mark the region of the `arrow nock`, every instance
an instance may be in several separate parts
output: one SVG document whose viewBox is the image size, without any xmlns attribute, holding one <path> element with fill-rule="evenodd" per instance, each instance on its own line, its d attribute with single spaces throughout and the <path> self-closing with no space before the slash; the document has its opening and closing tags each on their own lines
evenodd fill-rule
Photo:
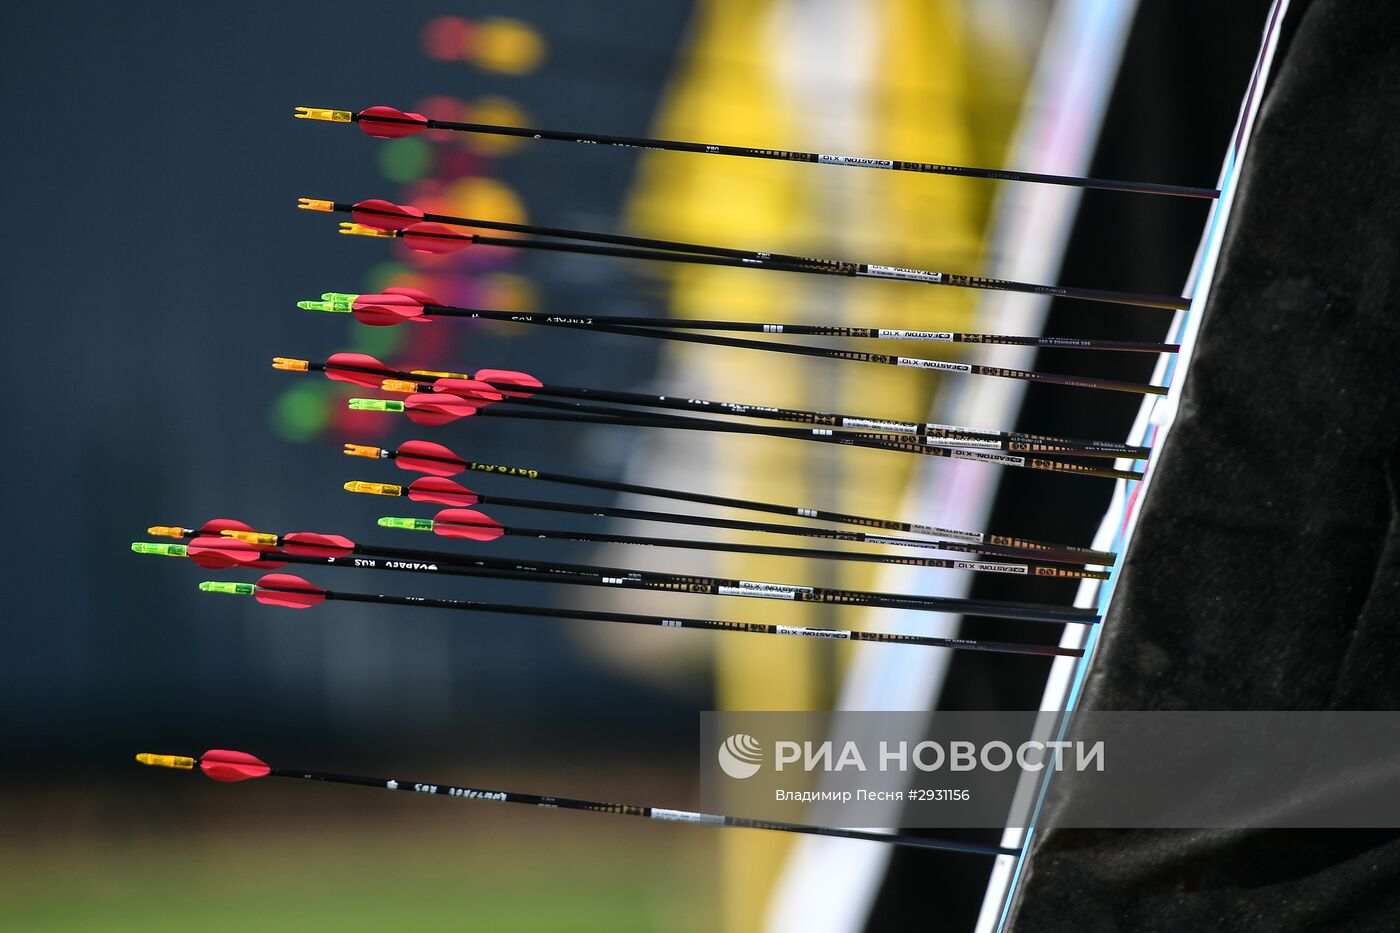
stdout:
<svg viewBox="0 0 1400 933">
<path fill-rule="evenodd" d="M 350 235 L 385 238 L 393 238 L 398 235 L 398 231 L 380 229 L 351 222 L 340 222 L 339 227 L 339 233 L 343 235 Z"/>
<path fill-rule="evenodd" d="M 138 753 L 134 758 L 143 765 L 185 770 L 192 770 L 196 764 L 196 760 L 190 757 L 182 756 L 146 753 Z"/>
<path fill-rule="evenodd" d="M 384 380 L 381 384 L 381 388 L 386 391 L 408 394 L 412 394 L 418 392 L 418 382 L 394 379 Z"/>
<path fill-rule="evenodd" d="M 329 301 L 303 300 L 296 303 L 298 308 L 302 310 L 308 310 L 332 313 L 346 313 L 352 310 L 349 306 L 336 302 Z"/>
<path fill-rule="evenodd" d="M 175 538 L 182 538 L 191 532 L 179 526 L 151 526 L 146 529 L 148 534 L 153 536 Z"/>
<path fill-rule="evenodd" d="M 373 411 L 399 413 L 405 411 L 405 405 L 402 401 L 386 399 L 352 398 L 348 402 L 348 409 L 354 411 Z"/>
<path fill-rule="evenodd" d="M 384 516 L 378 519 L 377 524 L 381 527 L 415 531 L 433 531 L 435 526 L 434 520 L 428 519 Z"/>
<path fill-rule="evenodd" d="M 352 456 L 379 459 L 388 457 L 388 452 L 382 448 L 373 446 L 346 443 L 343 446 L 343 453 L 348 456 Z"/>
<path fill-rule="evenodd" d="M 187 556 L 187 545 L 149 542 L 132 542 L 130 547 L 133 552 L 140 554 L 182 558 Z"/>
<path fill-rule="evenodd" d="M 379 495 L 384 496 L 399 497 L 404 495 L 404 488 L 398 485 L 360 481 L 350 481 L 345 483 L 343 487 L 346 491 L 354 493 Z"/>
<path fill-rule="evenodd" d="M 329 122 L 346 123 L 352 122 L 354 117 L 353 113 L 349 111 L 299 106 L 295 108 L 294 117 L 300 119 L 309 119 Z"/>
<path fill-rule="evenodd" d="M 224 537 L 240 540 L 255 545 L 273 547 L 278 546 L 278 538 L 276 534 L 234 529 L 224 529 L 219 533 Z"/>
<path fill-rule="evenodd" d="M 346 313 L 355 311 L 355 302 L 363 296 L 359 294 L 327 292 L 320 295 L 321 301 L 327 303 L 330 307 L 316 308 L 316 310 L 323 310 Z"/>
<path fill-rule="evenodd" d="M 301 372 L 305 372 L 309 371 L 309 361 L 305 360 L 292 358 L 274 357 L 273 359 L 272 368 L 285 371 Z"/>
<path fill-rule="evenodd" d="M 199 589 L 203 592 L 217 593 L 240 596 L 255 595 L 257 588 L 255 584 L 248 583 L 234 582 L 205 581 L 199 584 Z"/>
<path fill-rule="evenodd" d="M 298 208 L 300 209 L 324 212 L 332 212 L 334 209 L 334 202 L 329 200 L 304 198 L 298 198 Z"/>
</svg>

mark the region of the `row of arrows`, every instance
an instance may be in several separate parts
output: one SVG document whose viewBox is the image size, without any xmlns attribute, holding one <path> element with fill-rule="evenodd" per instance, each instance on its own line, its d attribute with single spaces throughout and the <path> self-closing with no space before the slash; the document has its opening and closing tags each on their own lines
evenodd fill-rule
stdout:
<svg viewBox="0 0 1400 933">
<path fill-rule="evenodd" d="M 432 518 L 384 516 L 378 526 L 487 545 L 509 538 L 553 539 L 759 555 L 815 561 L 854 561 L 1028 577 L 1107 580 L 1118 555 L 1078 546 L 871 516 L 475 461 L 437 442 L 413 439 L 393 448 L 346 444 L 346 455 L 384 461 L 420 475 L 406 485 L 357 478 L 344 483 L 345 491 L 442 506 Z M 541 561 L 359 542 L 339 533 L 269 531 L 220 517 L 196 526 L 153 526 L 147 532 L 165 540 L 134 542 L 135 553 L 186 559 L 206 570 L 263 570 L 256 582 L 205 581 L 202 592 L 252 597 L 262 605 L 305 610 L 332 601 L 759 635 L 830 639 L 1045 657 L 1079 657 L 1080 649 L 969 638 L 779 625 L 758 621 L 628 613 L 325 589 L 284 569 L 290 566 L 351 569 L 887 609 L 1064 625 L 1095 625 L 1095 612 L 1061 605 L 869 591 L 601 565 Z M 1129 444 L 725 401 L 566 385 L 514 370 L 447 372 L 392 367 L 364 353 L 335 353 L 323 362 L 277 356 L 273 366 L 390 394 L 348 400 L 350 409 L 403 415 L 418 425 L 436 427 L 478 417 L 620 426 L 783 438 L 1114 480 L 1137 480 L 1148 449 Z M 380 294 L 327 293 L 298 305 L 305 310 L 350 314 L 367 326 L 421 325 L 451 319 L 492 320 L 904 368 L 1150 395 L 1165 394 L 1163 386 L 730 336 L 735 333 L 951 344 L 975 344 L 1155 354 L 1178 352 L 1175 344 L 777 322 L 554 314 L 449 306 L 414 288 L 387 288 Z M 379 199 L 350 203 L 302 198 L 302 209 L 350 215 L 341 233 L 402 241 L 410 249 L 437 254 L 484 246 L 1020 292 L 1164 310 L 1186 307 L 1181 297 L 1032 284 L 918 269 L 437 214 Z M 1040 183 L 1209 199 L 1217 190 L 766 149 L 441 121 L 383 106 L 360 112 L 297 107 L 298 118 L 357 124 L 369 136 L 393 139 L 428 129 Z M 749 827 L 985 854 L 1015 854 L 1013 850 L 920 836 L 751 820 L 689 811 L 272 767 L 248 753 L 213 749 L 199 758 L 142 753 L 142 764 L 202 772 L 219 782 L 284 777 L 622 814 L 705 825 Z M 477 507 L 492 506 L 841 543 L 842 548 L 660 537 L 504 524 Z M 451 478 L 470 473 L 620 493 L 797 519 L 798 523 L 482 494 Z M 847 550 L 849 544 L 877 546 L 879 550 Z"/>
</svg>

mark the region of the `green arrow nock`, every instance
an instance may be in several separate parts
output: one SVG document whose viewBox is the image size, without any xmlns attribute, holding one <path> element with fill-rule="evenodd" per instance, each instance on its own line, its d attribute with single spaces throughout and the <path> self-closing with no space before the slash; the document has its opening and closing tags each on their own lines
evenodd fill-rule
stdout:
<svg viewBox="0 0 1400 933">
<path fill-rule="evenodd" d="M 305 300 L 296 302 L 298 309 L 337 313 L 347 313 L 353 310 L 350 305 L 338 302 L 328 301 Z"/>
<path fill-rule="evenodd" d="M 436 523 L 431 519 L 396 517 L 385 516 L 378 519 L 377 524 L 381 527 L 415 531 L 432 531 Z"/>
<path fill-rule="evenodd" d="M 361 411 L 374 411 L 400 413 L 405 410 L 405 403 L 397 400 L 358 398 L 351 398 L 348 402 L 348 410 Z"/>
<path fill-rule="evenodd" d="M 238 596 L 255 595 L 257 587 L 254 583 L 206 581 L 199 584 L 199 589 L 204 592 L 218 593 Z"/>
<path fill-rule="evenodd" d="M 182 558 L 187 556 L 187 545 L 178 544 L 147 542 L 132 542 L 131 549 L 134 553 Z"/>
</svg>

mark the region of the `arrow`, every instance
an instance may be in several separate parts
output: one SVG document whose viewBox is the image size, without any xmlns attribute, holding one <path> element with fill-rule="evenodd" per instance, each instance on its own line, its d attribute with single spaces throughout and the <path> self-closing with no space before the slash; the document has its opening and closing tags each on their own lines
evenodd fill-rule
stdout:
<svg viewBox="0 0 1400 933">
<path fill-rule="evenodd" d="M 202 591 L 232 595 L 253 595 L 260 603 L 285 608 L 310 608 L 332 600 L 399 606 L 419 607 L 649 626 L 671 629 L 685 629 L 895 644 L 997 653 L 1042 656 L 1082 656 L 1082 650 L 1055 646 L 837 629 L 798 627 L 736 621 L 595 611 L 566 608 L 527 606 L 461 600 L 326 591 L 297 576 L 286 574 L 266 574 L 256 584 L 210 581 L 199 584 Z"/>
<path fill-rule="evenodd" d="M 771 523 L 739 521 L 712 517 L 482 495 L 444 477 L 426 476 L 415 480 L 408 486 L 358 481 L 344 483 L 345 490 L 354 493 L 396 497 L 461 508 L 482 504 L 674 524 L 679 524 L 826 539 L 863 541 L 869 543 L 978 554 L 980 547 L 964 543 L 923 541 Z M 929 564 L 919 557 L 917 565 L 931 567 L 1046 577 L 1084 579 L 1107 579 L 1109 573 L 1038 562 L 938 560 Z M 816 558 L 906 564 L 908 559 L 864 552 L 779 548 L 775 552 L 794 551 L 790 556 L 808 556 Z M 395 519 L 394 522 L 417 522 L 417 519 Z M 673 539 L 649 539 L 670 544 Z M 691 546 L 695 542 L 686 542 L 677 546 Z"/>
<path fill-rule="evenodd" d="M 1140 182 L 1133 182 L 998 169 L 977 168 L 925 162 L 882 159 L 816 153 L 794 150 L 758 148 L 557 130 L 438 120 L 386 106 L 374 106 L 359 112 L 309 107 L 295 107 L 294 117 L 337 123 L 356 123 L 367 136 L 389 139 L 400 138 L 430 129 L 435 130 L 646 149 L 861 168 L 1069 186 L 1089 189 L 1207 199 L 1219 198 L 1219 189 Z"/>
<path fill-rule="evenodd" d="M 521 581 L 732 597 L 753 598 L 986 616 L 1027 622 L 1096 624 L 1100 618 L 1088 610 L 1043 604 L 865 591 L 566 563 L 493 558 L 432 551 L 360 545 L 343 536 L 300 532 L 283 537 L 257 532 L 233 532 L 237 537 L 196 537 L 187 545 L 135 541 L 130 547 L 135 553 L 189 559 L 205 569 L 230 569 L 269 559 L 281 562 L 456 576 L 481 576 Z"/>
<path fill-rule="evenodd" d="M 764 341 L 653 328 L 591 323 L 595 319 L 495 312 L 485 315 L 466 309 L 451 309 L 466 311 L 465 317 L 487 317 L 540 326 L 618 334 L 664 340 L 795 355 L 848 362 L 856 362 L 966 375 L 1006 378 L 1041 383 L 1140 394 L 1165 395 L 1168 389 L 1164 386 L 1093 377 L 1050 373 L 1012 368 L 901 356 L 774 341 Z M 426 324 L 434 318 L 423 315 L 424 303 L 421 298 L 386 293 L 381 295 L 361 295 L 337 309 L 335 301 L 298 301 L 299 308 L 326 311 L 348 311 L 356 314 L 359 320 L 379 326 L 411 320 Z"/>
<path fill-rule="evenodd" d="M 390 288 L 381 294 L 322 293 L 321 300 L 298 301 L 298 308 L 333 313 L 351 313 L 359 322 L 372 326 L 391 326 L 408 322 L 428 323 L 441 318 L 476 319 L 575 327 L 639 327 L 675 330 L 703 330 L 920 342 L 1002 345 L 1115 352 L 1178 353 L 1181 346 L 1169 343 L 897 329 L 814 324 L 755 322 L 659 317 L 604 315 L 557 315 L 548 313 L 492 310 L 444 305 L 417 289 Z"/>
<path fill-rule="evenodd" d="M 345 443 L 343 452 L 348 456 L 390 460 L 402 470 L 448 477 L 471 471 L 521 479 L 542 481 L 782 515 L 982 545 L 978 551 L 989 555 L 1110 566 L 1117 560 L 1113 552 L 1043 542 L 1021 537 L 967 531 L 902 520 L 877 518 L 809 507 L 785 505 L 640 484 L 610 481 L 525 467 L 478 462 L 460 456 L 447 447 L 428 441 L 412 440 L 394 449 Z M 853 535 L 842 539 L 891 544 L 891 540 L 851 532 L 831 532 L 835 535 Z"/>
<path fill-rule="evenodd" d="M 1009 467 L 1101 478 L 1135 480 L 1143 476 L 1139 472 L 1015 454 L 928 445 L 890 435 L 841 432 L 823 428 L 801 429 L 739 424 L 708 419 L 663 415 L 636 415 L 622 409 L 552 401 L 539 398 L 510 400 L 516 403 L 581 413 L 566 415 L 485 407 L 501 399 L 496 389 L 474 380 L 440 380 L 433 385 L 439 391 L 412 394 L 405 399 L 350 398 L 346 404 L 350 410 L 403 414 L 419 425 L 440 425 L 470 417 L 488 417 L 687 430 L 784 438 L 898 452 Z"/>
<path fill-rule="evenodd" d="M 327 378 L 375 388 L 388 388 L 388 382 L 397 381 L 433 388 L 438 379 L 474 379 L 498 390 L 504 396 L 513 398 L 540 395 L 599 400 L 644 407 L 705 412 L 742 417 L 785 421 L 903 435 L 930 446 L 966 447 L 1024 453 L 1056 453 L 1075 456 L 1144 459 L 1150 454 L 1150 448 L 1105 441 L 1066 439 L 1012 432 L 996 432 L 958 426 L 884 419 L 693 398 L 681 398 L 542 383 L 530 374 L 507 370 L 483 369 L 474 374 L 394 369 L 370 356 L 357 353 L 336 353 L 323 364 L 295 358 L 274 357 L 273 369 L 301 372 L 323 372 Z M 411 392 L 416 388 L 402 387 L 393 390 Z"/>
<path fill-rule="evenodd" d="M 433 519 L 382 517 L 377 521 L 381 527 L 415 531 L 428 531 L 444 536 L 486 542 L 507 536 L 635 545 L 830 560 L 847 560 L 886 563 L 940 569 L 952 569 L 1026 576 L 1107 579 L 1107 572 L 1069 569 L 1052 565 L 1029 565 L 1024 563 L 953 560 L 942 558 L 896 556 L 859 552 L 796 548 L 548 529 L 505 526 L 481 512 L 468 508 L 457 507 L 440 510 Z M 456 484 L 442 478 L 426 478 L 435 484 Z"/>
<path fill-rule="evenodd" d="M 732 258 L 725 256 L 599 245 L 460 233 L 443 224 L 427 222 L 412 224 L 399 229 L 386 229 L 349 222 L 341 222 L 340 234 L 386 239 L 401 239 L 411 250 L 437 255 L 452 253 L 473 245 L 699 265 L 900 281 L 920 284 L 1043 295 L 1056 298 L 1174 310 L 1186 309 L 1191 301 L 1186 297 L 1039 284 L 913 268 L 841 261 L 813 261 L 825 264 L 809 265 Z"/>
<path fill-rule="evenodd" d="M 272 777 L 351 785 L 475 800 L 520 804 L 553 810 L 564 809 L 616 814 L 672 823 L 754 829 L 822 836 L 989 856 L 1021 854 L 1019 849 L 911 835 L 759 820 L 648 806 L 610 803 L 572 798 L 414 781 L 338 774 L 295 768 L 274 767 L 245 752 L 216 749 L 207 751 L 198 759 L 182 756 L 142 753 L 135 758 L 144 765 L 184 770 L 198 769 L 211 779 L 228 783 Z"/>
<path fill-rule="evenodd" d="M 1114 479 L 1141 479 L 1141 474 L 1132 470 L 1093 466 L 1040 457 L 996 452 L 1003 444 L 972 439 L 958 440 L 919 434 L 908 436 L 877 431 L 858 432 L 819 427 L 801 429 L 741 424 L 730 421 L 669 415 L 539 398 L 536 393 L 507 390 L 476 379 L 457 379 L 449 376 L 426 382 L 391 379 L 383 381 L 384 390 L 411 393 L 405 400 L 352 398 L 346 402 L 350 410 L 402 413 L 418 424 L 439 425 L 474 416 L 679 429 L 777 437 L 962 460 L 1018 468 Z M 1030 448 L 1067 456 L 1100 457 L 1121 456 L 1116 451 L 1065 449 L 1042 444 L 1013 444 L 1014 449 Z M 567 415 L 518 411 L 514 409 L 487 411 L 487 406 L 503 401 L 567 412 Z M 306 361 L 274 357 L 274 368 L 292 369 Z M 499 378 L 504 376 L 532 378 L 525 374 L 483 370 L 497 377 L 498 384 L 519 385 Z"/>
</svg>

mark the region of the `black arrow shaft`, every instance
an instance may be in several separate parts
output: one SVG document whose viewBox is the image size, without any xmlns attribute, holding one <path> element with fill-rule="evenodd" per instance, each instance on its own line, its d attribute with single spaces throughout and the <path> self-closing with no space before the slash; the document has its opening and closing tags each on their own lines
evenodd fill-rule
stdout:
<svg viewBox="0 0 1400 933">
<path fill-rule="evenodd" d="M 506 526 L 503 531 L 507 536 L 629 545 L 828 560 L 843 560 L 882 563 L 938 569 L 952 569 L 1021 576 L 1047 576 L 1065 578 L 1084 578 L 1107 579 L 1108 573 L 1084 570 L 1072 571 L 1048 565 L 1033 566 L 1024 563 L 958 560 L 945 558 L 900 556 L 857 552 L 651 537 L 630 535 Z"/>
<path fill-rule="evenodd" d="M 606 401 L 629 405 L 792 422 L 863 430 L 873 435 L 888 433 L 936 446 L 964 447 L 1020 453 L 1053 454 L 1108 458 L 1147 458 L 1150 448 L 1105 441 L 1075 440 L 1011 432 L 992 432 L 956 426 L 883 419 L 692 398 L 684 398 L 549 384 L 527 388 L 531 394 Z M 431 391 L 432 383 L 422 383 L 425 373 L 345 364 L 337 364 L 329 368 L 414 382 Z M 505 391 L 521 391 L 517 384 L 479 380 Z M 329 369 L 326 364 L 310 363 L 307 368 L 323 372 Z"/>
<path fill-rule="evenodd" d="M 417 781 L 349 775 L 289 768 L 273 767 L 268 776 L 393 790 L 482 801 L 493 801 L 553 809 L 564 809 L 631 816 L 664 822 L 756 829 L 866 841 L 910 847 L 992 856 L 1001 855 L 1020 855 L 1018 849 L 945 840 L 921 836 L 748 819 L 690 811 L 498 790 Z"/>
<path fill-rule="evenodd" d="M 1219 189 L 1146 182 L 1136 182 L 999 169 L 978 168 L 919 161 L 876 159 L 800 151 L 746 147 L 639 137 L 429 119 L 426 127 L 439 130 L 641 149 L 694 153 L 778 161 L 826 164 L 850 167 L 1067 186 L 1111 191 L 1209 199 L 1219 198 Z M 374 116 L 375 122 L 420 125 L 415 121 Z M 352 114 L 351 120 L 358 120 L 358 114 Z"/>
<path fill-rule="evenodd" d="M 604 325 L 642 327 L 676 330 L 702 330 L 918 342 L 1005 345 L 1044 348 L 1153 353 L 1176 353 L 1181 348 L 1178 344 L 1081 338 L 1011 335 L 809 324 L 746 322 L 701 319 L 606 315 L 559 315 L 540 312 L 521 312 L 463 308 L 443 305 L 424 305 L 425 316 L 467 318 L 538 323 L 572 323 L 577 326 Z"/>
<path fill-rule="evenodd" d="M 477 501 L 482 504 L 586 515 L 799 536 L 803 537 L 970 553 L 981 553 L 978 546 L 953 542 L 931 542 L 769 523 L 748 522 L 711 517 L 510 498 L 477 494 Z M 677 541 L 673 539 L 636 538 L 622 543 L 639 543 L 702 549 L 727 550 L 741 549 L 754 553 L 900 564 L 940 568 L 1046 577 L 1084 579 L 1107 579 L 1108 572 L 1076 569 L 1054 564 L 1029 561 L 973 561 L 936 558 L 906 558 L 884 554 L 805 548 L 766 548 L 757 551 L 751 545 L 729 545 L 712 542 Z M 514 529 L 513 533 L 572 537 L 573 532 Z M 604 540 L 600 537 L 576 540 Z"/>
<path fill-rule="evenodd" d="M 673 616 L 663 616 L 564 608 L 525 606 L 465 600 L 324 591 L 326 599 L 370 604 L 417 607 L 497 614 L 531 616 L 579 621 L 592 621 L 676 629 L 734 632 L 740 633 L 905 645 L 1021 655 L 1082 657 L 1083 649 L 948 637 L 920 636 L 891 633 L 776 625 L 772 624 Z M 258 585 L 260 589 L 278 591 L 276 587 Z"/>
<path fill-rule="evenodd" d="M 813 358 L 891 366 L 954 374 L 1007 378 L 1016 380 L 1148 395 L 1165 395 L 1168 387 L 1127 381 L 1049 373 L 1011 368 L 900 356 L 826 347 L 677 331 L 654 328 L 604 324 L 581 324 L 575 319 L 554 317 L 547 319 L 517 315 L 510 318 L 520 323 L 617 334 L 672 341 L 804 356 Z"/>
<path fill-rule="evenodd" d="M 736 268 L 769 269 L 776 271 L 900 281 L 929 285 L 1023 293 L 1070 299 L 1171 310 L 1186 309 L 1190 299 L 1178 296 L 1038 284 L 988 277 L 864 263 L 843 263 L 839 265 L 814 265 L 790 264 L 777 261 L 578 243 L 569 243 L 433 231 L 414 231 L 412 235 L 419 238 L 464 241 L 479 245 L 496 247 Z M 391 231 L 396 236 L 404 236 L 404 231 Z"/>
<path fill-rule="evenodd" d="M 904 279 L 927 282 L 941 274 L 852 262 L 643 237 L 424 212 L 423 221 L 563 239 L 606 244 L 642 250 L 724 258 L 745 266 L 763 266 L 822 274 Z M 813 325 L 751 325 L 715 321 L 666 324 L 673 327 L 759 329 L 775 328 L 815 335 L 883 338 L 878 329 L 825 327 Z M 1051 343 L 1023 343 L 1019 345 L 1146 351 L 1152 345 L 1127 342 L 1063 340 Z M 334 202 L 333 211 L 375 215 L 403 222 L 403 213 L 366 206 Z M 965 280 L 967 287 L 1011 288 L 1016 291 L 1044 287 L 966 276 L 950 277 Z M 1000 337 L 993 335 L 953 335 L 949 339 L 984 343 L 1053 340 L 1057 338 Z M 639 253 L 602 252 L 619 257 L 689 261 L 681 256 L 652 256 Z M 1151 299 L 1143 303 L 1161 307 L 1160 302 L 1182 301 L 1174 296 L 1124 295 L 1130 298 Z M 521 241 L 492 238 L 477 240 L 485 245 L 505 245 Z M 927 332 L 902 332 L 924 337 L 891 337 L 882 339 L 931 339 Z M 642 323 L 646 320 L 619 318 L 613 323 Z M 1174 345 L 1158 344 L 1162 353 Z M 472 234 L 449 234 L 441 236 L 468 237 Z M 1096 292 L 1101 296 L 1120 293 Z M 870 270 L 888 270 L 881 275 Z M 1088 342 L 1101 345 L 1089 348 Z M 430 237 L 440 234 L 420 233 Z"/>
<path fill-rule="evenodd" d="M 460 459 L 443 461 L 443 465 L 465 471 L 606 490 L 709 505 L 912 534 L 986 546 L 979 552 L 996 556 L 1071 563 L 1087 563 L 1110 566 L 1116 562 L 1117 555 L 1111 552 L 1044 542 L 1027 538 L 961 530 L 902 520 L 874 518 L 829 510 L 720 496 L 686 490 L 607 480 L 522 467 Z M 397 451 L 384 450 L 383 457 L 397 458 Z M 438 458 L 416 455 L 416 459 L 433 461 Z M 887 543 L 884 539 L 872 543 Z"/>
<path fill-rule="evenodd" d="M 888 443 L 880 434 L 899 434 L 902 439 L 928 445 L 1038 453 L 1116 458 L 1127 457 L 1145 457 L 1151 452 L 1148 448 L 1104 442 L 1062 442 L 1049 439 L 1033 440 L 1024 435 L 968 431 L 900 420 L 867 418 L 850 415 L 693 398 L 682 398 L 549 384 L 529 389 L 532 394 L 578 399 L 589 399 L 633 406 L 718 414 L 757 419 L 778 420 L 859 431 L 860 435 Z M 519 386 L 487 380 L 488 384 L 508 391 Z"/>
<path fill-rule="evenodd" d="M 486 417 L 685 430 L 775 437 L 905 453 L 1015 468 L 1110 479 L 1142 479 L 1140 472 L 1016 454 L 929 445 L 903 439 L 896 435 L 863 435 L 819 429 L 808 431 L 659 415 L 643 416 L 599 406 L 576 406 L 534 398 L 514 400 L 510 403 L 577 413 L 550 413 L 491 407 L 476 410 L 474 417 Z"/>
<path fill-rule="evenodd" d="M 314 556 L 303 554 L 275 554 L 268 558 L 293 563 L 456 576 L 489 576 L 502 579 L 638 590 L 763 599 L 977 615 L 1031 622 L 1096 624 L 1098 615 L 1078 608 L 1031 603 L 862 591 L 716 577 L 543 561 L 527 561 L 404 548 L 391 548 L 357 544 L 352 555 Z"/>
</svg>

